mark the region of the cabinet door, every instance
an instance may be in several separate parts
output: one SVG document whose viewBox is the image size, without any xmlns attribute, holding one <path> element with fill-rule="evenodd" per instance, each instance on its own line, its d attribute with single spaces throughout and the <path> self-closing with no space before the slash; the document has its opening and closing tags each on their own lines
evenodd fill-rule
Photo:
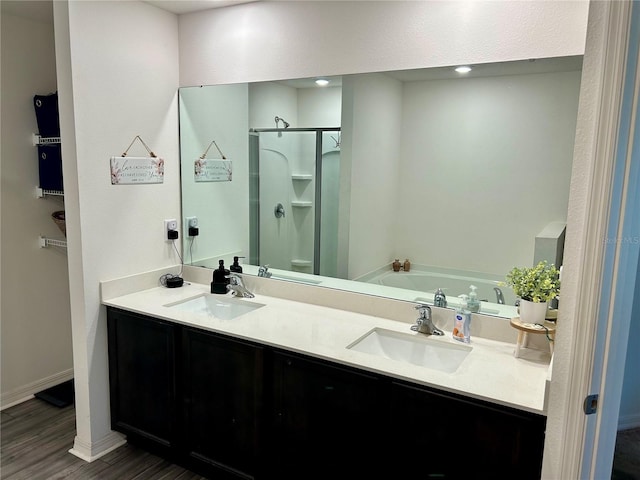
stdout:
<svg viewBox="0 0 640 480">
<path fill-rule="evenodd" d="M 390 415 L 390 434 L 392 438 L 408 440 L 400 443 L 394 453 L 414 459 L 399 463 L 399 478 L 407 479 L 436 477 L 443 478 L 503 478 L 540 479 L 546 418 L 542 416 L 433 391 L 414 386 L 394 382 L 392 386 L 392 397 Z"/>
<path fill-rule="evenodd" d="M 385 438 L 382 417 L 379 406 L 382 392 L 377 377 L 337 366 L 283 353 L 274 353 L 273 441 L 270 445 L 271 470 L 268 478 L 288 479 L 375 478 L 379 468 L 378 458 L 381 451 L 381 442 Z"/>
<path fill-rule="evenodd" d="M 260 419 L 262 404 L 262 380 L 263 348 L 245 342 L 189 328 L 183 328 L 183 338 L 184 422 L 183 443 L 187 456 L 200 463 L 198 469 L 218 478 L 252 478 L 256 475 L 258 460 L 258 439 L 260 432 Z"/>
<path fill-rule="evenodd" d="M 175 439 L 175 374 L 175 358 L 174 354 L 175 328 L 172 324 L 159 320 L 114 309 L 108 309 L 108 336 L 111 418 L 112 428 L 128 435 L 132 435 L 151 441 L 154 445 L 166 448 L 173 446 Z"/>
</svg>

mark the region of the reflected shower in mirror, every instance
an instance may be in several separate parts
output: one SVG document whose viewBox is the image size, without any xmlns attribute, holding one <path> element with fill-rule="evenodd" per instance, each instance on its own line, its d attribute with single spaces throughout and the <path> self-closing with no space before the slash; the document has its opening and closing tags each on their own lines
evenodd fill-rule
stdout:
<svg viewBox="0 0 640 480">
<path fill-rule="evenodd" d="M 454 306 L 459 295 L 468 293 L 470 284 L 477 286 L 480 299 L 488 301 L 484 313 L 505 316 L 514 314 L 499 303 L 501 293 L 507 306 L 515 303 L 512 291 L 494 289 L 514 265 L 533 265 L 537 236 L 550 226 L 566 221 L 570 177 L 581 73 L 581 56 L 479 65 L 463 76 L 448 67 L 327 77 L 330 85 L 320 88 L 310 79 L 180 88 L 180 121 L 183 218 L 198 217 L 200 236 L 184 238 L 184 259 L 187 264 L 214 267 L 220 257 L 228 262 L 235 255 L 245 257 L 246 264 L 269 265 L 275 271 L 313 283 L 415 301 L 432 302 L 435 291 L 441 287 Z M 227 163 L 217 152 L 204 162 L 208 171 L 233 174 L 197 176 L 205 147 L 215 140 Z M 393 260 L 409 260 L 410 270 L 392 271 Z"/>
</svg>

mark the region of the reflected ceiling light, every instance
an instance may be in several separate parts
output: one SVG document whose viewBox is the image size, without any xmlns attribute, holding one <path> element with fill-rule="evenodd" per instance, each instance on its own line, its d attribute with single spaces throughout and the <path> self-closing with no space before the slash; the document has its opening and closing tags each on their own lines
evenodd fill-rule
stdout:
<svg viewBox="0 0 640 480">
<path fill-rule="evenodd" d="M 329 83 L 330 82 L 326 79 L 318 79 L 314 81 L 319 86 L 323 87 L 328 85 Z"/>
<path fill-rule="evenodd" d="M 464 74 L 468 73 L 473 69 L 469 66 L 460 66 L 454 69 L 458 73 Z"/>
</svg>

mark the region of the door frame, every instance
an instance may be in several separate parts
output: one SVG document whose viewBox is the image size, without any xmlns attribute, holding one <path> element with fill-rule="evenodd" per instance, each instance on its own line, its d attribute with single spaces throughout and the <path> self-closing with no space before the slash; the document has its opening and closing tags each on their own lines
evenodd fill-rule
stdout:
<svg viewBox="0 0 640 480">
<path fill-rule="evenodd" d="M 619 223 L 624 203 L 616 204 L 616 198 L 621 198 L 617 182 L 620 177 L 620 168 L 617 164 L 621 133 L 624 85 L 630 37 L 632 1 L 612 2 L 590 1 L 583 70 L 567 223 L 567 232 L 556 345 L 549 394 L 547 430 L 543 463 L 543 478 L 594 478 L 603 471 L 608 456 L 607 441 L 615 432 L 618 423 L 610 424 L 612 409 L 619 410 L 619 396 L 615 406 L 614 377 L 607 381 L 607 373 L 624 367 L 624 357 L 611 351 L 624 334 L 624 325 L 614 326 L 615 295 L 613 279 L 620 273 L 620 255 L 612 255 L 611 249 L 618 250 L 616 243 L 606 244 L 611 231 L 621 232 L 611 226 Z M 596 414 L 587 416 L 582 409 L 585 398 L 589 393 L 600 393 L 600 405 Z M 631 161 L 626 151 L 620 158 Z M 609 477 L 612 456 L 609 460 Z M 623 168 L 623 176 L 629 169 Z"/>
</svg>

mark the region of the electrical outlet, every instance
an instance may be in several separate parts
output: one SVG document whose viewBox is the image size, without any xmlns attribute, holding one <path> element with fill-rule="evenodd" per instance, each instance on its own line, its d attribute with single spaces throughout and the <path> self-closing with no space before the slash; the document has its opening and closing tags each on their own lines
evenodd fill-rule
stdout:
<svg viewBox="0 0 640 480">
<path fill-rule="evenodd" d="M 198 220 L 196 216 L 190 216 L 192 217 L 187 217 L 185 218 L 186 226 L 187 231 L 189 228 L 198 227 Z"/>
<path fill-rule="evenodd" d="M 172 231 L 177 231 L 178 229 L 177 219 L 165 219 L 164 222 L 165 229 L 164 232 L 165 238 L 166 240 L 170 240 L 169 236 L 169 232 Z"/>
</svg>

